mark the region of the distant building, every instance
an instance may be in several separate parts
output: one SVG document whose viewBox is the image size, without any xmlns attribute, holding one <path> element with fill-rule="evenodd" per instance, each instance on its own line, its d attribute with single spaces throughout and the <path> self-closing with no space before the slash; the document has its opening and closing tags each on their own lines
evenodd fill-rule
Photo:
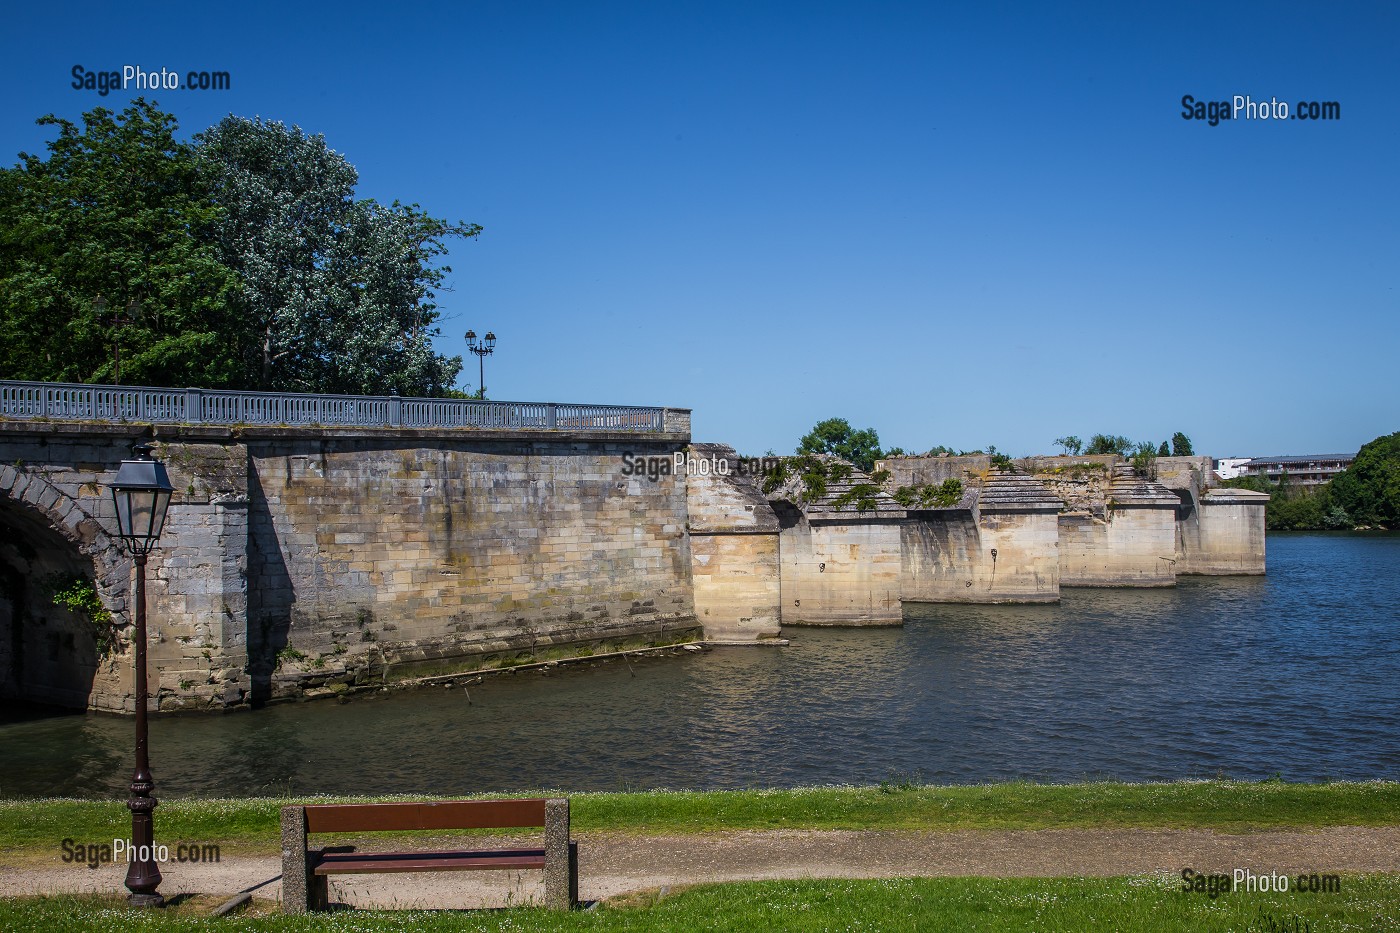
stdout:
<svg viewBox="0 0 1400 933">
<path fill-rule="evenodd" d="M 1223 480 L 1234 479 L 1242 474 L 1242 467 L 1250 462 L 1252 458 L 1234 458 L 1221 458 L 1214 461 L 1214 472 Z"/>
<path fill-rule="evenodd" d="M 1350 466 L 1356 454 L 1327 454 L 1252 458 L 1240 467 L 1240 475 L 1258 476 L 1276 484 L 1286 472 L 1290 484 L 1311 487 L 1322 485 Z"/>
</svg>

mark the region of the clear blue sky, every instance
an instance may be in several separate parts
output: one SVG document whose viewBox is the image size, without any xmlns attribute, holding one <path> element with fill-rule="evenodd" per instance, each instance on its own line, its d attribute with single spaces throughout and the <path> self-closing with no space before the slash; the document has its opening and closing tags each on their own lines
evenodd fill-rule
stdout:
<svg viewBox="0 0 1400 933">
<path fill-rule="evenodd" d="M 282 120 L 321 134 L 360 170 L 360 195 L 422 203 L 433 215 L 483 224 L 482 237 L 453 247 L 440 350 L 462 354 L 466 328 L 500 336 L 485 379 L 492 398 L 691 406 L 696 440 L 731 442 L 744 452 L 787 451 L 818 420 L 836 415 L 877 429 L 885 446 L 997 447 L 1013 455 L 1051 451 L 1055 436 L 1104 432 L 1160 441 L 1180 429 L 1215 456 L 1346 451 L 1400 427 L 1400 195 L 1400 8 L 1386 3 L 1133 4 L 501 3 L 22 4 L 7 11 L 0 46 L 0 157 L 8 165 L 53 135 L 32 122 L 48 111 L 73 119 L 98 104 L 119 110 L 136 93 L 72 90 L 71 66 L 230 71 L 232 90 L 150 93 L 191 135 L 230 113 Z M 1182 95 L 1340 102 L 1337 122 L 1183 120 Z M 476 359 L 469 356 L 462 380 L 476 384 Z"/>
</svg>

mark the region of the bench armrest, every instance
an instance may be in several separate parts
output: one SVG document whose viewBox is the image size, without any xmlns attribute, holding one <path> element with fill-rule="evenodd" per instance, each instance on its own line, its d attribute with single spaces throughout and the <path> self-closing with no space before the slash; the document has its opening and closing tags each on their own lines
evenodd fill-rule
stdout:
<svg viewBox="0 0 1400 933">
<path fill-rule="evenodd" d="M 304 806 L 286 806 L 281 809 L 282 898 L 284 913 L 306 913 L 312 908 L 310 896 L 315 882 L 311 875 L 312 866 L 307 844 L 306 816 Z"/>
<path fill-rule="evenodd" d="M 545 905 L 551 908 L 569 910 L 577 904 L 577 875 L 576 848 L 570 838 L 570 824 L 569 801 L 564 798 L 550 798 L 545 803 Z"/>
</svg>

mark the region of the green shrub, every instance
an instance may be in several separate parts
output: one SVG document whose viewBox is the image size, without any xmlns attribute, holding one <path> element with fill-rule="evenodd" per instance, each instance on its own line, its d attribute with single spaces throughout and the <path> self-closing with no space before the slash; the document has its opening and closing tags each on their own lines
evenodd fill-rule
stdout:
<svg viewBox="0 0 1400 933">
<path fill-rule="evenodd" d="M 64 577 L 60 575 L 50 579 L 51 602 L 55 605 L 68 610 L 85 618 L 92 627 L 94 641 L 99 659 L 105 659 L 116 652 L 120 641 L 115 623 L 110 613 L 102 603 L 94 583 L 80 577 Z"/>
</svg>

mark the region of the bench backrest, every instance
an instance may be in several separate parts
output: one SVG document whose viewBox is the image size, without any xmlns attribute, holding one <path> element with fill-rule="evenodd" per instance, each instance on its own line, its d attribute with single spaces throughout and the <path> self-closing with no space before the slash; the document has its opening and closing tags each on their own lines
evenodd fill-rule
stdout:
<svg viewBox="0 0 1400 933">
<path fill-rule="evenodd" d="M 510 799 L 506 800 L 490 800 L 308 805 L 304 807 L 307 833 L 313 833 L 541 827 L 545 826 L 546 799 Z"/>
</svg>

